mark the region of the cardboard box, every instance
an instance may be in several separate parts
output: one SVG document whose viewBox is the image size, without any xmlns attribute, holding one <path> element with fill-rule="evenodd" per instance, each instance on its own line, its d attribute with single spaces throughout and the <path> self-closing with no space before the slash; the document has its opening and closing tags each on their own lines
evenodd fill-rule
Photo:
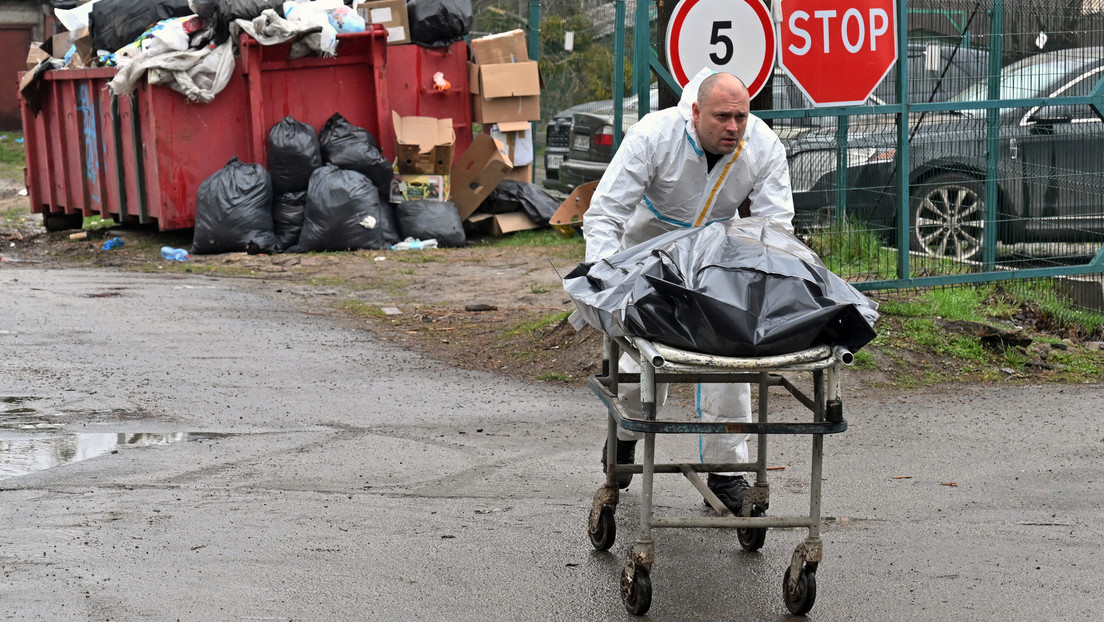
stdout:
<svg viewBox="0 0 1104 622">
<path fill-rule="evenodd" d="M 475 136 L 471 144 L 461 157 L 453 164 L 451 175 L 450 199 L 455 205 L 462 220 L 467 219 L 479 206 L 513 168 L 503 144 L 488 135 L 480 134 Z"/>
<path fill-rule="evenodd" d="M 450 177 L 445 175 L 397 174 L 392 181 L 390 197 L 390 202 L 395 203 L 418 200 L 433 200 L 444 201 L 449 195 Z"/>
<path fill-rule="evenodd" d="M 517 29 L 507 32 L 494 34 L 471 41 L 472 61 L 476 64 L 489 64 L 512 63 L 529 61 L 524 30 Z"/>
<path fill-rule="evenodd" d="M 388 31 L 387 45 L 410 44 L 410 33 L 408 13 L 405 0 L 379 0 L 359 4 L 357 10 L 360 16 L 369 24 L 382 24 Z"/>
<path fill-rule="evenodd" d="M 472 109 L 473 121 L 480 123 L 498 123 L 536 120 L 540 118 L 540 77 L 537 63 L 533 61 L 526 62 L 482 65 L 473 63 L 469 65 L 469 86 L 472 96 Z"/>
<path fill-rule="evenodd" d="M 71 32 L 71 43 L 76 48 L 74 56 L 75 64 L 81 67 L 87 67 L 91 66 L 95 53 L 92 46 L 92 38 L 90 30 L 87 26 L 83 26 Z"/>
<path fill-rule="evenodd" d="M 442 119 L 415 116 L 402 117 L 392 110 L 394 128 L 398 144 L 396 167 L 399 173 L 429 175 L 449 175 L 451 171 L 455 140 L 452 119 Z"/>
<path fill-rule="evenodd" d="M 566 237 L 571 237 L 580 232 L 583 221 L 583 217 L 590 204 L 594 192 L 599 181 L 592 181 L 576 187 L 548 221 L 551 226 Z"/>
<path fill-rule="evenodd" d="M 70 32 L 66 31 L 61 33 L 56 34 L 51 37 L 48 42 L 50 47 L 46 51 L 50 53 L 52 57 L 59 59 L 63 59 L 70 46 Z"/>
<path fill-rule="evenodd" d="M 506 175 L 506 179 L 527 183 L 533 183 L 533 172 L 532 165 L 527 165 L 525 166 L 512 168 L 510 172 Z"/>
<path fill-rule="evenodd" d="M 489 230 L 492 235 L 499 236 L 522 230 L 536 229 L 540 226 L 532 221 L 526 213 L 520 211 L 502 214 L 477 214 L 468 220 L 472 227 L 484 230 Z"/>
<path fill-rule="evenodd" d="M 29 47 L 28 54 L 26 60 L 26 68 L 29 70 L 34 68 L 40 62 L 47 60 L 51 58 L 50 54 L 41 48 L 41 42 L 32 42 Z"/>
<path fill-rule="evenodd" d="M 472 116 L 476 123 L 495 123 L 539 120 L 540 116 L 540 100 L 541 81 L 537 62 L 529 60 L 524 31 L 514 30 L 471 40 L 472 61 L 469 65 L 469 86 L 473 101 Z"/>
<path fill-rule="evenodd" d="M 533 163 L 534 157 L 532 134 L 529 122 L 518 122 L 514 123 L 498 123 L 490 135 L 505 145 L 508 156 L 515 166 L 525 166 Z"/>
</svg>

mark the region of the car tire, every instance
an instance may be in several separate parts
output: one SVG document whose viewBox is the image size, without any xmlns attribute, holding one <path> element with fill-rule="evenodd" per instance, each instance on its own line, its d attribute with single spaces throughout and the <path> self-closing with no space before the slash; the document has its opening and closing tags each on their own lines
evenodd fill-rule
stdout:
<svg viewBox="0 0 1104 622">
<path fill-rule="evenodd" d="M 980 257 L 984 242 L 985 215 L 984 188 L 981 180 L 959 173 L 942 173 L 914 187 L 911 209 L 911 249 L 929 256 L 942 257 L 959 261 L 975 260 Z"/>
</svg>

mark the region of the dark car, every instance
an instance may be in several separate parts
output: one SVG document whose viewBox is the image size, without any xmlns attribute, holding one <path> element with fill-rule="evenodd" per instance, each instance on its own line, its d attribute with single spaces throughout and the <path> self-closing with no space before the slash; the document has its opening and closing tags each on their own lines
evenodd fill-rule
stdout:
<svg viewBox="0 0 1104 622">
<path fill-rule="evenodd" d="M 988 53 L 940 43 L 913 42 L 908 45 L 909 61 L 908 98 L 913 102 L 944 101 L 985 75 L 988 64 Z M 608 110 L 587 110 L 575 112 L 571 126 L 569 150 L 558 172 L 558 183 L 568 190 L 587 182 L 600 179 L 613 155 L 612 104 Z M 799 87 L 779 68 L 774 74 L 772 84 L 772 105 L 775 110 L 804 109 L 810 105 Z M 825 116 L 776 119 L 771 124 L 784 142 L 795 139 L 805 132 L 822 128 L 835 128 L 837 118 Z M 897 103 L 896 82 L 891 75 L 878 86 L 867 103 L 873 105 Z M 625 99 L 625 130 L 636 118 L 635 98 Z M 658 106 L 658 90 L 652 90 L 652 111 Z"/>
<path fill-rule="evenodd" d="M 542 183 L 545 188 L 566 192 L 570 192 L 572 188 L 564 185 L 560 179 L 559 171 L 570 150 L 570 135 L 574 112 L 612 110 L 612 100 L 581 103 L 556 114 L 546 127 L 546 144 L 544 160 L 545 168 L 545 176 Z"/>
<path fill-rule="evenodd" d="M 1100 241 L 1104 235 L 1104 165 L 1104 123 L 1089 104 L 1046 106 L 1036 105 L 999 108 L 996 232 L 997 241 Z M 957 112 L 915 114 L 908 120 L 913 137 L 910 142 L 908 180 L 911 250 L 962 260 L 979 258 L 986 224 L 987 110 L 968 109 Z M 875 119 L 868 123 L 851 123 L 848 136 L 846 209 L 848 216 L 889 235 L 897 227 L 897 129 L 892 120 Z M 1104 48 L 1077 48 L 1035 55 L 1003 68 L 1000 79 L 1001 100 L 1088 96 L 1104 75 Z M 834 131 L 819 130 L 807 133 L 787 145 L 796 212 L 795 225 L 800 229 L 816 228 L 834 220 L 837 197 L 837 145 Z M 949 100 L 964 103 L 988 100 L 988 80 L 982 80 Z"/>
</svg>

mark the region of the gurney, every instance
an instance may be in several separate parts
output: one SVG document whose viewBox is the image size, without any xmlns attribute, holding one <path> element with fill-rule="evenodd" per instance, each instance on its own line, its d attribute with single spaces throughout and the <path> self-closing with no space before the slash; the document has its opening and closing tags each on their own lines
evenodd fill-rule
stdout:
<svg viewBox="0 0 1104 622">
<path fill-rule="evenodd" d="M 587 530 L 592 546 L 601 552 L 611 548 L 616 538 L 616 513 L 619 497 L 618 474 L 641 473 L 640 513 L 636 540 L 627 554 L 620 581 L 623 604 L 628 612 L 639 616 L 647 612 L 652 601 L 651 572 L 654 560 L 653 528 L 712 528 L 735 529 L 742 549 L 755 552 L 764 546 L 768 528 L 807 528 L 809 534 L 796 548 L 783 574 L 783 599 L 789 611 L 800 616 L 812 609 L 816 596 L 816 572 L 823 555 L 821 536 L 821 488 L 824 435 L 842 433 L 848 428 L 843 416 L 840 376 L 841 366 L 853 363 L 853 353 L 841 346 L 820 345 L 789 354 L 747 358 L 726 357 L 680 350 L 634 336 L 605 337 L 602 372 L 589 378 L 588 385 L 608 409 L 606 483 L 594 493 Z M 751 423 L 716 423 L 659 418 L 656 400 L 658 383 L 748 383 L 758 388 L 758 415 Z M 767 516 L 770 500 L 767 462 L 769 437 L 775 434 L 810 435 L 812 448 L 808 514 L 796 516 Z M 757 451 L 753 463 L 655 463 L 655 447 L 657 435 L 743 433 L 757 435 Z M 667 517 L 654 515 L 653 484 L 656 473 L 682 474 L 713 509 L 713 515 Z M 731 471 L 754 474 L 754 483 L 744 498 L 740 516 L 734 516 L 709 489 L 699 474 Z M 770 387 L 782 387 L 811 413 L 809 420 L 797 422 L 774 422 L 770 421 Z M 619 427 L 645 433 L 643 455 L 639 464 L 616 464 L 616 433 Z M 619 383 L 640 383 L 642 412 L 637 418 L 629 415 L 617 397 Z M 640 374 L 625 373 L 617 369 L 621 351 L 640 360 Z M 811 375 L 812 391 L 800 389 L 794 378 Z"/>
</svg>

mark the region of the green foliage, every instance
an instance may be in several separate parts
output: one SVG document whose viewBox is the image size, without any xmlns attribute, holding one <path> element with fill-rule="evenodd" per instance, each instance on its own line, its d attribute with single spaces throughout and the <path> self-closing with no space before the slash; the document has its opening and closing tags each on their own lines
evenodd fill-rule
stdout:
<svg viewBox="0 0 1104 622">
<path fill-rule="evenodd" d="M 23 137 L 22 132 L 6 132 L 0 135 L 0 177 L 7 179 L 22 179 L 22 172 L 26 162 L 26 155 L 23 142 L 19 142 Z"/>
<path fill-rule="evenodd" d="M 821 259 L 832 272 L 845 277 L 861 275 L 866 279 L 889 279 L 895 276 L 897 256 L 896 250 L 885 247 L 881 238 L 860 221 L 848 218 L 835 221 L 827 228 L 815 230 L 806 237 L 805 242 Z"/>
<path fill-rule="evenodd" d="M 565 321 L 573 310 L 566 310 L 539 317 L 521 324 L 507 332 L 506 336 L 513 336 L 526 335 L 540 330 L 549 326 L 555 325 Z"/>
</svg>

